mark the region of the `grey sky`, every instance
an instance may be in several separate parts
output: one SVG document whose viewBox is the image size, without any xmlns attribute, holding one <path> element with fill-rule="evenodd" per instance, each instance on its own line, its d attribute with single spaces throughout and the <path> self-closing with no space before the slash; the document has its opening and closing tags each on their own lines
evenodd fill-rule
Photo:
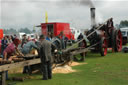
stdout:
<svg viewBox="0 0 128 85">
<path fill-rule="evenodd" d="M 91 24 L 90 17 L 90 7 L 89 0 L 61 0 L 63 2 L 60 2 L 60 0 L 1 0 L 0 1 L 0 23 L 0 28 L 6 29 L 11 28 L 15 28 L 17 29 L 27 27 L 33 29 L 34 24 L 35 25 L 38 25 L 45 22 L 45 13 L 47 10 L 48 14 L 48 21 L 51 22 L 67 22 L 71 24 L 71 27 L 74 27 L 78 29 L 85 29 L 90 27 L 90 22 Z M 93 3 L 96 8 L 96 12 L 97 22 L 102 22 L 111 17 L 115 18 L 114 19 L 114 23 L 116 24 L 120 22 L 120 20 L 128 20 L 128 0 L 92 0 Z M 70 1 L 76 1 L 74 2 L 70 3 L 72 2 Z M 84 1 L 86 2 L 81 2 Z"/>
</svg>

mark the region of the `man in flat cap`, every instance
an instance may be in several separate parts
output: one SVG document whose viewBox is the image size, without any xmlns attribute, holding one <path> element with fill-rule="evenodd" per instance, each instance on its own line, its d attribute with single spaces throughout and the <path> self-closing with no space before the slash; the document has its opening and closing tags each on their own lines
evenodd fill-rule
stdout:
<svg viewBox="0 0 128 85">
<path fill-rule="evenodd" d="M 52 56 L 51 52 L 52 48 L 51 47 L 52 45 L 50 41 L 46 40 L 45 41 L 45 37 L 46 36 L 42 35 L 40 37 L 40 50 L 39 55 L 41 59 L 41 71 L 43 74 L 43 78 L 41 79 L 46 80 L 53 78 L 52 77 L 52 65 L 51 64 L 52 60 Z"/>
</svg>

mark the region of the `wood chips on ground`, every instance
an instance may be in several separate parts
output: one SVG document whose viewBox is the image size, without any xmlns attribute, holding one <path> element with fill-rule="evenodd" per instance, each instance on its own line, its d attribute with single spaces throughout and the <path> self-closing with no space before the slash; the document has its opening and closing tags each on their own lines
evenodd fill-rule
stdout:
<svg viewBox="0 0 128 85">
<path fill-rule="evenodd" d="M 83 63 L 73 62 L 69 65 L 59 66 L 54 68 L 52 72 L 55 73 L 65 73 L 63 74 L 75 72 L 77 71 L 73 69 L 72 70 L 71 66 L 75 66 L 84 64 L 88 64 L 87 63 Z"/>
<path fill-rule="evenodd" d="M 69 65 L 59 66 L 55 67 L 52 71 L 52 73 L 65 73 L 63 74 L 69 73 L 76 72 L 76 70 L 72 69 L 72 66 L 83 65 L 83 64 L 87 64 L 88 63 L 84 63 L 72 62 L 71 64 L 71 61 Z M 9 70 L 9 74 L 18 73 L 22 73 L 23 69 L 24 68 L 14 68 L 16 69 Z M 32 72 L 35 73 L 37 72 Z"/>
</svg>

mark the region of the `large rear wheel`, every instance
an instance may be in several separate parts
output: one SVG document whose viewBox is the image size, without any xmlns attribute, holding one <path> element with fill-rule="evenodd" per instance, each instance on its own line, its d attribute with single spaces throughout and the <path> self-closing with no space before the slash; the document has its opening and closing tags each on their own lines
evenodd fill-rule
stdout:
<svg viewBox="0 0 128 85">
<path fill-rule="evenodd" d="M 103 56 L 107 55 L 107 49 L 108 45 L 107 44 L 107 40 L 103 38 L 102 38 L 100 42 L 100 50 L 101 56 Z"/>
<path fill-rule="evenodd" d="M 115 35 L 115 50 L 116 52 L 120 52 L 122 49 L 122 35 L 120 30 L 116 30 Z"/>
</svg>

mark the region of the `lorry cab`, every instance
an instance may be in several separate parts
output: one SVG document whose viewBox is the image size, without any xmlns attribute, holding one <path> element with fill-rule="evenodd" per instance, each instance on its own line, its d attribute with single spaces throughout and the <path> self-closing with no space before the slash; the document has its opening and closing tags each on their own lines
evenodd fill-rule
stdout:
<svg viewBox="0 0 128 85">
<path fill-rule="evenodd" d="M 120 28 L 122 35 L 123 41 L 123 45 L 126 45 L 128 41 L 128 28 Z"/>
<path fill-rule="evenodd" d="M 62 31 L 64 35 L 64 36 L 68 38 L 68 40 L 74 40 L 74 36 L 71 31 L 69 23 L 62 23 L 58 22 L 55 22 L 51 23 L 41 23 L 41 27 L 42 35 L 43 33 L 46 37 L 48 33 L 52 33 L 53 35 L 54 36 L 58 36 Z"/>
</svg>

